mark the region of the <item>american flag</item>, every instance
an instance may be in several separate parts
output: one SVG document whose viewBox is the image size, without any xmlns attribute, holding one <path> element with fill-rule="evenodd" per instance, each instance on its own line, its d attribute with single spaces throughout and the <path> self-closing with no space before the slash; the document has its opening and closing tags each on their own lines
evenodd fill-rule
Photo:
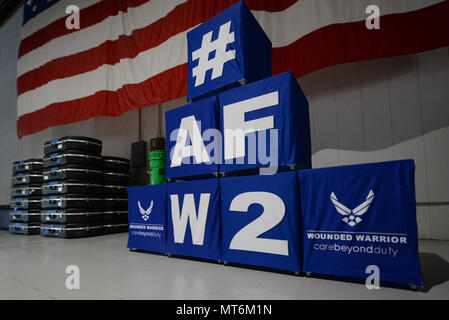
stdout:
<svg viewBox="0 0 449 320">
<path fill-rule="evenodd" d="M 17 132 L 20 137 L 54 126 L 88 119 L 95 116 L 117 116 L 125 112 L 162 103 L 186 95 L 187 79 L 187 31 L 236 3 L 237 0 L 25 0 L 17 74 Z M 248 6 L 272 42 L 273 75 L 290 70 L 298 77 L 325 67 L 343 63 L 419 52 L 449 45 L 449 0 L 245 0 Z M 366 26 L 367 7 L 374 4 L 380 8 L 380 29 L 369 30 Z M 66 8 L 71 5 L 79 6 L 80 29 L 67 29 L 66 24 Z"/>
</svg>

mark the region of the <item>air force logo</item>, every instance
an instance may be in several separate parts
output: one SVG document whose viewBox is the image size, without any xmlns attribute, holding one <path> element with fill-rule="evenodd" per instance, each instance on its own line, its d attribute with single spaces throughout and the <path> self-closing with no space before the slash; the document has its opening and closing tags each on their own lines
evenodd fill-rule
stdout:
<svg viewBox="0 0 449 320">
<path fill-rule="evenodd" d="M 146 221 L 149 219 L 149 216 L 152 210 L 153 206 L 153 200 L 152 200 L 148 209 L 146 210 L 143 209 L 141 205 L 140 201 L 138 201 L 138 206 L 143 220 Z"/>
<path fill-rule="evenodd" d="M 352 227 L 356 225 L 363 220 L 359 217 L 366 213 L 370 206 L 370 205 L 374 198 L 374 193 L 371 189 L 365 201 L 355 208 L 351 210 L 344 205 L 339 202 L 334 192 L 331 193 L 330 198 L 337 212 L 344 216 L 343 221 Z"/>
</svg>

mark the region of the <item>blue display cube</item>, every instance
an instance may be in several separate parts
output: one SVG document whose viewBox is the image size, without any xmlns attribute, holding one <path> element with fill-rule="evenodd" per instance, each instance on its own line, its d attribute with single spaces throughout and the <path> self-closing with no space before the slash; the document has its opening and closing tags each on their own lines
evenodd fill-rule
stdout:
<svg viewBox="0 0 449 320">
<path fill-rule="evenodd" d="M 147 186 L 131 187 L 127 188 L 128 196 L 128 213 L 129 231 L 128 248 L 137 249 L 161 253 L 166 254 L 166 197 L 165 184 Z"/>
<path fill-rule="evenodd" d="M 187 101 L 195 100 L 218 93 L 221 90 L 237 86 L 241 81 L 252 82 L 271 76 L 271 51 L 272 45 L 267 36 L 243 1 L 241 1 L 187 33 L 188 49 L 188 80 Z"/>
<path fill-rule="evenodd" d="M 220 125 L 223 137 L 223 159 L 220 168 L 220 172 L 226 172 L 263 167 L 278 167 L 294 165 L 299 169 L 311 168 L 311 145 L 308 103 L 306 98 L 291 71 L 262 80 L 219 94 L 220 116 Z"/>
<path fill-rule="evenodd" d="M 278 269 L 296 272 L 301 272 L 300 259 L 300 236 L 299 195 L 296 172 L 294 171 L 274 175 L 254 176 L 246 176 L 220 179 L 221 191 L 222 223 L 222 261 Z"/>
<path fill-rule="evenodd" d="M 418 242 L 414 174 L 414 160 L 403 160 L 390 162 L 344 166 L 298 171 L 300 185 L 303 235 L 303 271 L 313 273 L 365 279 L 376 269 L 380 281 L 384 281 L 423 286 L 418 255 Z"/>
<path fill-rule="evenodd" d="M 170 183 L 166 184 L 168 216 L 167 251 L 172 254 L 186 256 L 208 259 L 219 260 L 221 256 L 220 207 L 219 179 L 207 179 L 194 181 Z"/>
<path fill-rule="evenodd" d="M 168 155 L 167 159 L 166 178 L 175 178 L 202 175 L 216 173 L 219 171 L 219 164 L 221 157 L 221 138 L 218 130 L 219 118 L 218 104 L 216 97 L 211 97 L 165 112 L 166 126 L 167 148 Z"/>
</svg>

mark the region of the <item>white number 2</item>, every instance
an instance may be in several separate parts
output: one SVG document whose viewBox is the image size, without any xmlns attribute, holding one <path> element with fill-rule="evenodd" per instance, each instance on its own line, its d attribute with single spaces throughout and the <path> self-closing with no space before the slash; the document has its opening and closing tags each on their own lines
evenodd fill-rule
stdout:
<svg viewBox="0 0 449 320">
<path fill-rule="evenodd" d="M 289 256 L 287 240 L 259 238 L 260 235 L 273 228 L 281 222 L 285 214 L 285 205 L 281 198 L 274 194 L 267 192 L 247 192 L 236 196 L 232 201 L 230 207 L 230 211 L 244 212 L 248 212 L 250 205 L 257 203 L 263 207 L 263 211 L 262 215 L 235 234 L 230 244 L 230 249 L 258 252 Z"/>
</svg>

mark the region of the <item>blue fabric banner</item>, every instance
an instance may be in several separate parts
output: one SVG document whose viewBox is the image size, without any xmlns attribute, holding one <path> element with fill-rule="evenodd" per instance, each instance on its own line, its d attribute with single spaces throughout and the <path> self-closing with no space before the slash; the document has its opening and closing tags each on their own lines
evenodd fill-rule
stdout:
<svg viewBox="0 0 449 320">
<path fill-rule="evenodd" d="M 222 227 L 222 261 L 300 272 L 300 241 L 299 194 L 296 175 L 295 171 L 273 175 L 255 176 L 249 176 L 221 179 Z"/>
<path fill-rule="evenodd" d="M 220 167 L 220 172 L 226 172 L 254 168 L 292 165 L 296 165 L 298 169 L 311 168 L 311 150 L 308 102 L 292 73 L 288 72 L 231 90 L 219 95 L 220 115 L 220 125 L 223 136 L 223 163 Z"/>
<path fill-rule="evenodd" d="M 298 171 L 300 185 L 303 235 L 303 271 L 308 272 L 366 279 L 369 275 L 370 266 L 377 266 L 381 281 L 393 282 L 423 286 L 423 280 L 421 275 L 418 254 L 418 244 L 414 174 L 414 160 L 408 160 L 346 166 Z"/>
<path fill-rule="evenodd" d="M 168 151 L 166 177 L 171 178 L 185 177 L 215 173 L 219 171 L 219 165 L 221 157 L 221 136 L 218 130 L 219 120 L 218 103 L 215 96 L 165 112 L 166 126 L 167 148 Z"/>
<path fill-rule="evenodd" d="M 165 185 L 159 185 L 132 187 L 127 188 L 128 196 L 128 209 L 129 231 L 128 248 L 144 250 L 162 253 L 166 253 L 166 198 Z"/>
<path fill-rule="evenodd" d="M 251 82 L 271 76 L 271 42 L 243 1 L 241 1 L 207 21 L 187 33 L 188 49 L 188 83 L 187 100 L 197 99 L 216 94 L 221 90 L 225 90 L 240 85 L 239 81 L 244 80 Z"/>
<path fill-rule="evenodd" d="M 204 180 L 170 183 L 166 185 L 167 194 L 168 224 L 167 251 L 172 254 L 219 260 L 221 256 L 220 207 L 219 179 Z"/>
</svg>

